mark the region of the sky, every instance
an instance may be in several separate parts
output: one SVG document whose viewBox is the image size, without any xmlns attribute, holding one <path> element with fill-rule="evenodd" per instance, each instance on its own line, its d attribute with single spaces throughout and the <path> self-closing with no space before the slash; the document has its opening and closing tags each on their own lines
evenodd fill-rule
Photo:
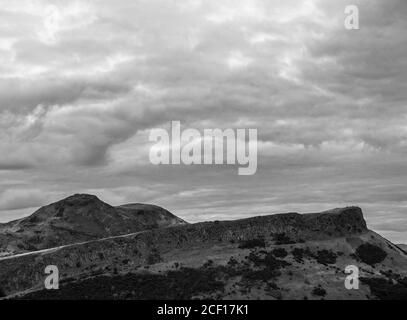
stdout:
<svg viewBox="0 0 407 320">
<path fill-rule="evenodd" d="M 285 212 L 315 212 L 354 204 L 362 208 L 369 227 L 396 243 L 407 243 L 407 61 L 405 57 L 407 49 L 407 2 L 403 0 L 351 0 L 360 10 L 360 30 L 348 30 L 344 27 L 346 0 L 124 0 L 108 1 L 0 0 L 0 223 L 32 214 L 39 207 L 76 193 L 90 193 L 113 205 L 138 202 L 161 205 L 189 222 L 228 219 Z M 258 130 L 258 172 L 252 176 L 238 176 L 234 166 L 153 166 L 149 160 L 149 134 L 152 128 L 167 128 L 172 120 L 181 122 L 183 128 L 254 128 Z"/>
</svg>

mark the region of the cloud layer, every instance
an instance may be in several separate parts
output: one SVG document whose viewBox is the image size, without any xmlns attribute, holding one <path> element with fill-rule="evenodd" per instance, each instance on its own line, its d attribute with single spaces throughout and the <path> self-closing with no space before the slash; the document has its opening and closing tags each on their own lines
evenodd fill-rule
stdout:
<svg viewBox="0 0 407 320">
<path fill-rule="evenodd" d="M 406 208 L 407 202 L 407 92 L 406 27 L 407 3 L 403 0 L 354 0 L 360 11 L 360 30 L 348 31 L 344 27 L 346 1 L 301 0 L 228 0 L 206 1 L 195 0 L 85 1 L 0 0 L 0 220 L 6 221 L 32 212 L 33 208 L 76 192 L 93 192 L 109 203 L 150 202 L 162 205 L 189 221 L 232 218 L 285 211 L 318 211 L 344 205 L 360 205 L 364 209 L 369 225 L 394 241 L 407 242 Z M 154 167 L 149 162 L 149 130 L 156 127 L 167 127 L 171 120 L 179 120 L 185 128 L 257 128 L 259 133 L 259 170 L 254 177 L 238 177 L 235 168 L 206 166 L 178 167 Z"/>
</svg>

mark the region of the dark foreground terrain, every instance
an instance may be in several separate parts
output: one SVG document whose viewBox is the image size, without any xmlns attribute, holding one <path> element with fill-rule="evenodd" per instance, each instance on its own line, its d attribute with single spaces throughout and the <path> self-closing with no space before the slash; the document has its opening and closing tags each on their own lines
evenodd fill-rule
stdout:
<svg viewBox="0 0 407 320">
<path fill-rule="evenodd" d="M 259 217 L 234 221 L 221 221 L 161 227 L 131 234 L 71 244 L 38 252 L 28 252 L 18 255 L 5 257 L 0 260 L 0 294 L 5 297 L 19 299 L 330 299 L 407 299 L 407 255 L 405 251 L 368 229 L 361 210 L 355 206 L 321 213 L 303 215 L 292 213 Z M 44 290 L 45 269 L 46 265 L 57 265 L 60 273 L 60 290 Z M 345 268 L 350 265 L 358 266 L 360 274 L 360 285 L 358 290 L 347 290 L 344 284 L 346 276 Z"/>
</svg>

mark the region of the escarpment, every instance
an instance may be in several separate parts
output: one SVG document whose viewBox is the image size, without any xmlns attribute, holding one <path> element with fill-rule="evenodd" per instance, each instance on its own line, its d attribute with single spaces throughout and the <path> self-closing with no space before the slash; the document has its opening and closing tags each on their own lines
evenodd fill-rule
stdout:
<svg viewBox="0 0 407 320">
<path fill-rule="evenodd" d="M 133 234 L 105 239 L 92 240 L 84 243 L 72 244 L 67 246 L 0 259 L 0 286 L 8 295 L 30 289 L 39 289 L 43 286 L 45 266 L 50 265 L 57 265 L 60 271 L 61 280 L 100 274 L 119 272 L 125 272 L 162 261 L 162 257 L 177 250 L 187 252 L 192 249 L 226 245 L 233 245 L 238 246 L 240 242 L 255 239 L 261 239 L 266 246 L 304 243 L 308 241 L 321 241 L 338 238 L 343 238 L 360 235 L 368 231 L 361 209 L 356 207 L 349 207 L 319 213 L 305 214 L 291 213 L 257 217 L 233 221 L 223 221 L 207 222 L 141 231 Z"/>
</svg>

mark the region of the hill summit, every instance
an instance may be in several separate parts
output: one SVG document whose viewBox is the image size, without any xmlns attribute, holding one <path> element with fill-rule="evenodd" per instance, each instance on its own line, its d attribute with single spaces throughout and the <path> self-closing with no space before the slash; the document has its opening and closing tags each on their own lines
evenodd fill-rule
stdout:
<svg viewBox="0 0 407 320">
<path fill-rule="evenodd" d="M 186 222 L 161 207 L 144 204 L 132 204 L 115 207 L 104 202 L 94 195 L 84 194 L 76 194 L 65 199 L 41 208 L 28 217 L 5 224 L 0 224 L 0 251 L 5 255 L 40 250 L 75 243 L 121 235 L 162 227 L 187 224 Z"/>
</svg>

